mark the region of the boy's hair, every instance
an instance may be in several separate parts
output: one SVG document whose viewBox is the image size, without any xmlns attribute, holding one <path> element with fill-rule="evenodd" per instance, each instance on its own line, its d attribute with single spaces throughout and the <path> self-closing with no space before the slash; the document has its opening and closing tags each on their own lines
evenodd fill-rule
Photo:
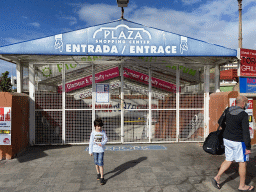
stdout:
<svg viewBox="0 0 256 192">
<path fill-rule="evenodd" d="M 96 119 L 94 122 L 94 126 L 96 127 L 97 126 L 103 127 L 103 121 L 100 119 Z"/>
</svg>

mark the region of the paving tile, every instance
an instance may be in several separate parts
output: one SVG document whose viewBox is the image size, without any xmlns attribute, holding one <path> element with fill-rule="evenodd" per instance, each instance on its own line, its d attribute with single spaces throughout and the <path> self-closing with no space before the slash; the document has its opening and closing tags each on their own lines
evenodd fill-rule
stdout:
<svg viewBox="0 0 256 192">
<path fill-rule="evenodd" d="M 203 181 L 205 177 L 201 176 L 195 176 L 191 177 L 188 177 L 189 182 L 192 184 L 198 184 L 203 182 L 201 181 Z"/>
<path fill-rule="evenodd" d="M 207 186 L 202 183 L 198 183 L 200 184 L 194 184 L 195 189 L 199 192 L 202 192 L 211 191 Z"/>
<path fill-rule="evenodd" d="M 173 178 L 167 177 L 158 177 L 157 180 L 160 185 L 160 186 L 167 185 L 178 185 L 182 183 L 186 180 L 187 180 L 187 178 L 181 177 L 171 177 Z"/>
<path fill-rule="evenodd" d="M 14 180 L 5 181 L 3 185 L 3 187 L 16 187 L 21 183 L 23 182 L 23 179 L 12 179 Z"/>
<path fill-rule="evenodd" d="M 146 192 L 162 192 L 162 188 L 159 186 L 155 186 L 151 187 L 144 187 Z"/>
<path fill-rule="evenodd" d="M 32 185 L 30 189 L 29 187 L 29 192 L 45 192 L 49 189 L 53 187 L 53 185 L 34 185 L 33 187 Z"/>
<path fill-rule="evenodd" d="M 25 184 L 21 183 L 23 184 L 17 185 L 19 186 L 15 188 L 15 191 L 24 192 L 22 191 L 26 192 L 30 192 L 34 187 L 35 189 L 36 185 L 29 185 Z"/>
<path fill-rule="evenodd" d="M 166 168 L 164 167 L 152 167 L 152 171 L 155 173 L 159 172 L 164 173 L 162 172 L 167 172 Z"/>
<path fill-rule="evenodd" d="M 153 187 L 154 186 L 158 186 L 159 185 L 159 181 L 158 183 L 157 179 L 142 179 L 141 181 L 143 182 L 143 186 L 145 187 L 152 186 Z"/>
<path fill-rule="evenodd" d="M 193 185 L 187 182 L 183 182 L 182 184 L 178 185 L 177 184 L 177 188 L 178 188 L 180 192 L 186 192 L 190 191 L 195 187 Z"/>
<path fill-rule="evenodd" d="M 178 189 L 176 185 L 170 185 L 168 186 L 163 188 L 163 192 L 180 192 L 179 187 Z"/>
<path fill-rule="evenodd" d="M 138 170 L 140 173 L 151 173 L 153 170 L 154 169 L 148 166 L 146 167 L 139 167 Z"/>
<path fill-rule="evenodd" d="M 14 192 L 15 191 L 15 187 L 0 187 L 0 191 L 3 192 Z"/>
<path fill-rule="evenodd" d="M 81 184 L 79 183 L 69 183 L 65 184 L 62 191 L 75 192 L 80 190 L 80 188 Z"/>
<path fill-rule="evenodd" d="M 40 177 L 45 178 L 49 178 L 56 177 L 58 174 L 58 172 L 52 172 L 48 171 L 50 172 L 46 172 Z"/>
</svg>

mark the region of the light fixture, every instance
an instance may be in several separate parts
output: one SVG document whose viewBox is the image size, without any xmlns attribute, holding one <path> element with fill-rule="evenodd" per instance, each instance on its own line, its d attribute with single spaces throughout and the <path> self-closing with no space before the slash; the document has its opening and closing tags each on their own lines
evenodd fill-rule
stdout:
<svg viewBox="0 0 256 192">
<path fill-rule="evenodd" d="M 122 11 L 121 19 L 124 19 L 124 15 L 123 17 L 124 13 L 124 8 L 122 7 L 127 7 L 129 2 L 129 0 L 117 0 L 118 7 L 121 7 L 121 13 Z"/>
<path fill-rule="evenodd" d="M 129 0 L 117 0 L 118 7 L 127 7 L 129 2 Z"/>
</svg>

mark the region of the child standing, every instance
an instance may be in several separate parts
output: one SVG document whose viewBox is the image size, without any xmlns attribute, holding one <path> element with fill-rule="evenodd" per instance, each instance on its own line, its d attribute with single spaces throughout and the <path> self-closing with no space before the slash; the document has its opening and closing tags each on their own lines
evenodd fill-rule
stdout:
<svg viewBox="0 0 256 192">
<path fill-rule="evenodd" d="M 105 182 L 103 174 L 103 167 L 104 163 L 103 159 L 104 155 L 105 145 L 107 143 L 108 139 L 106 134 L 105 131 L 102 130 L 103 124 L 102 120 L 101 119 L 97 119 L 94 121 L 94 125 L 95 129 L 91 134 L 90 137 L 89 150 L 89 154 L 94 156 L 94 162 L 96 166 L 97 176 L 97 180 L 100 180 L 100 184 L 104 186 Z"/>
</svg>

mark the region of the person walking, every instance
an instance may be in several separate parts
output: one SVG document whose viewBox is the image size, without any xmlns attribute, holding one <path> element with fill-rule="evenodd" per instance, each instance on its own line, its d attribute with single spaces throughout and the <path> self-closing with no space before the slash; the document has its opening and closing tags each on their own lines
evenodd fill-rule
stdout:
<svg viewBox="0 0 256 192">
<path fill-rule="evenodd" d="M 247 97 L 243 96 L 238 96 L 236 100 L 236 106 L 233 106 L 225 110 L 224 113 L 226 112 L 226 117 L 223 113 L 218 122 L 220 125 L 222 117 L 226 123 L 221 125 L 224 130 L 223 134 L 223 138 L 225 149 L 225 161 L 222 163 L 218 173 L 213 179 L 212 177 L 212 183 L 215 188 L 220 189 L 220 178 L 223 173 L 229 168 L 233 161 L 238 162 L 239 164 L 239 169 L 240 183 L 238 189 L 240 191 L 254 191 L 254 186 L 249 186 L 245 184 L 246 174 L 246 162 L 249 161 L 249 155 L 251 152 L 251 142 L 249 130 L 249 125 L 248 114 L 244 111 L 247 107 L 248 101 Z"/>
<path fill-rule="evenodd" d="M 102 130 L 103 124 L 102 120 L 100 119 L 96 119 L 94 122 L 95 131 L 92 131 L 92 132 L 90 136 L 89 151 L 90 156 L 94 155 L 94 162 L 96 167 L 97 175 L 97 180 L 100 180 L 100 184 L 103 185 L 105 184 L 103 169 L 104 161 L 104 156 L 105 144 L 107 143 L 108 139 L 106 134 L 105 131 Z"/>
</svg>

